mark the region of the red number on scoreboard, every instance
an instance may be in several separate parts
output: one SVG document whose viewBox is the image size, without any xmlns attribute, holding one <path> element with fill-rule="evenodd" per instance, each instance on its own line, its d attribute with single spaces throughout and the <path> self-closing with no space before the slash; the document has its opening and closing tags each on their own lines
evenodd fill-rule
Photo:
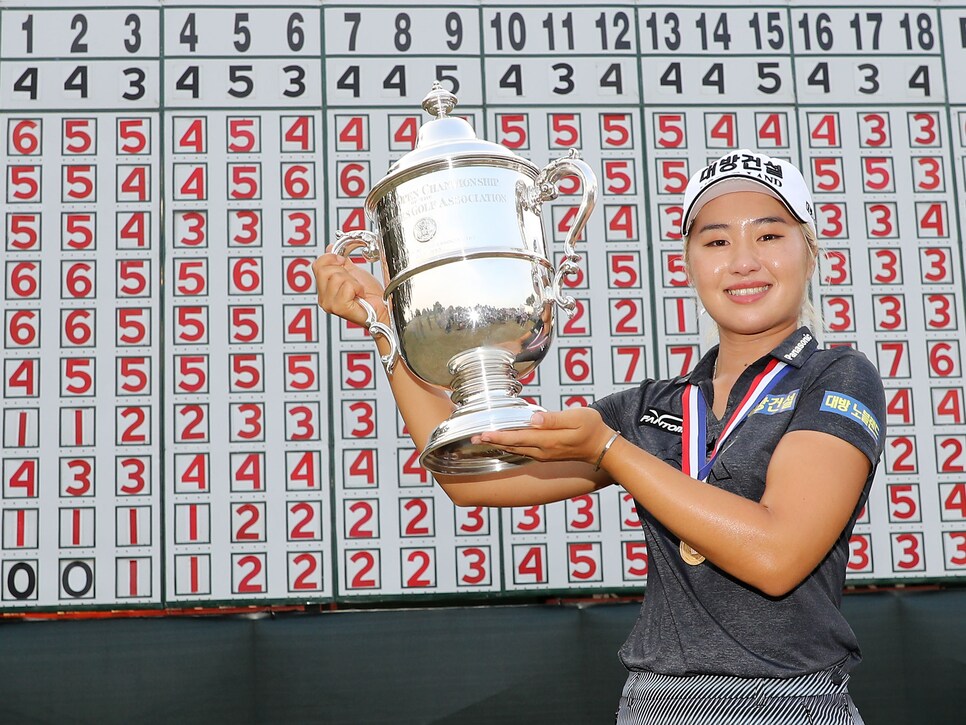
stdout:
<svg viewBox="0 0 966 725">
<path fill-rule="evenodd" d="M 97 129 L 96 120 L 92 118 L 64 118 L 62 124 L 62 154 L 67 155 L 82 155 L 93 154 L 97 152 L 96 145 Z"/>
<path fill-rule="evenodd" d="M 497 141 L 508 148 L 515 150 L 529 148 L 529 116 L 525 113 L 515 113 L 511 114 L 496 114 L 497 128 Z"/>
<path fill-rule="evenodd" d="M 315 131 L 314 116 L 282 116 L 280 120 L 282 141 L 281 142 L 281 153 L 309 153 L 315 150 Z M 366 145 L 353 150 L 364 150 L 368 146 Z"/>
<path fill-rule="evenodd" d="M 24 118 L 12 120 L 8 126 L 9 134 L 8 147 L 11 156 L 23 156 L 40 155 L 42 151 L 42 129 L 43 119 Z"/>
<path fill-rule="evenodd" d="M 662 148 L 684 148 L 686 145 L 686 138 L 685 123 L 683 114 L 658 114 L 655 116 L 656 136 L 656 144 Z"/>
<path fill-rule="evenodd" d="M 596 542 L 578 542 L 568 543 L 567 547 L 569 568 L 568 577 L 572 583 L 593 582 L 603 581 L 603 569 L 601 555 L 601 543 Z"/>
<path fill-rule="evenodd" d="M 260 117 L 227 117 L 227 152 L 232 153 L 259 153 L 261 149 L 260 140 Z"/>
<path fill-rule="evenodd" d="M 482 586 L 489 585 L 491 581 L 490 572 L 490 547 L 468 546 L 470 547 L 456 547 L 457 565 L 457 586 Z"/>
<path fill-rule="evenodd" d="M 549 148 L 560 148 L 581 147 L 580 116 L 572 113 L 551 113 L 549 119 Z"/>
</svg>

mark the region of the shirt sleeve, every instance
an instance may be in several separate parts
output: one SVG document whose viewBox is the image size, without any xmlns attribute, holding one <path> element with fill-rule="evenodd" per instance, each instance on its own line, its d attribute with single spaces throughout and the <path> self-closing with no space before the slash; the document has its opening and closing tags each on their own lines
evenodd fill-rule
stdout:
<svg viewBox="0 0 966 725">
<path fill-rule="evenodd" d="M 847 353 L 833 359 L 801 392 L 788 430 L 813 430 L 832 434 L 850 443 L 863 452 L 875 468 L 883 451 L 885 434 L 885 398 L 881 377 L 876 369 L 862 353 L 847 349 Z"/>
<path fill-rule="evenodd" d="M 605 424 L 614 430 L 624 433 L 626 429 L 628 420 L 633 418 L 633 414 L 637 407 L 636 402 L 641 395 L 640 388 L 633 388 L 612 393 L 594 401 L 590 406 L 599 412 Z"/>
</svg>

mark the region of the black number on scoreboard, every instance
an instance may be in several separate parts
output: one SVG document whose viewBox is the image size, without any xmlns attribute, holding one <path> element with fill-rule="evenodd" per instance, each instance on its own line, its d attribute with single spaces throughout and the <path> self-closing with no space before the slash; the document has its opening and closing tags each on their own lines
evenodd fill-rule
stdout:
<svg viewBox="0 0 966 725">
<path fill-rule="evenodd" d="M 518 51 L 523 50 L 526 44 L 526 27 L 524 17 L 518 12 L 514 12 L 509 15 L 507 22 L 507 39 L 512 50 Z M 503 50 L 503 30 L 502 13 L 497 12 L 490 24 L 496 32 L 496 50 Z"/>
<path fill-rule="evenodd" d="M 348 41 L 348 51 L 355 51 L 358 31 L 361 20 L 361 13 L 357 12 L 346 12 L 344 15 L 344 21 L 350 24 L 350 29 Z"/>
<path fill-rule="evenodd" d="M 724 50 L 729 50 L 731 41 L 731 35 L 728 29 L 727 18 L 727 13 L 720 13 L 717 21 L 712 31 L 711 41 L 720 44 Z M 707 50 L 709 46 L 707 32 L 707 22 L 705 13 L 701 13 L 696 24 L 701 33 L 702 50 Z"/>
<path fill-rule="evenodd" d="M 816 16 L 815 25 L 815 39 L 819 48 L 824 51 L 828 51 L 832 48 L 834 40 L 832 29 L 830 25 L 831 19 L 827 13 L 821 13 Z M 809 15 L 804 13 L 798 24 L 803 32 L 805 50 L 812 50 L 812 37 L 811 26 L 809 20 Z"/>
<path fill-rule="evenodd" d="M 781 13 L 776 11 L 766 13 L 766 21 L 767 43 L 774 50 L 778 50 L 782 48 L 784 44 L 784 33 L 781 20 Z M 755 36 L 756 48 L 759 50 L 763 49 L 763 41 L 758 13 L 756 12 L 749 22 L 749 26 L 753 29 Z"/>
<path fill-rule="evenodd" d="M 305 71 L 303 67 L 299 65 L 288 65 L 281 70 L 289 76 L 289 88 L 283 91 L 283 95 L 294 98 L 299 97 L 304 94 L 306 87 L 304 81 L 305 75 Z"/>
<path fill-rule="evenodd" d="M 906 45 L 906 50 L 913 50 L 913 36 L 914 32 L 920 50 L 928 51 L 933 48 L 935 40 L 932 28 L 932 20 L 929 14 L 925 13 L 920 13 L 916 19 L 916 30 L 912 29 L 909 14 L 907 12 L 899 23 L 904 32 Z"/>
<path fill-rule="evenodd" d="M 70 28 L 78 31 L 71 45 L 70 50 L 71 53 L 86 53 L 88 50 L 88 44 L 83 40 L 86 35 L 88 28 L 88 22 L 86 16 L 82 14 L 78 14 L 73 17 Z"/>
<path fill-rule="evenodd" d="M 341 90 L 351 90 L 353 97 L 359 97 L 360 91 L 360 74 L 358 65 L 350 65 L 336 83 L 336 87 Z"/>
<path fill-rule="evenodd" d="M 13 90 L 28 93 L 31 100 L 37 100 L 38 71 L 37 67 L 27 67 L 13 85 Z"/>
<path fill-rule="evenodd" d="M 21 26 L 26 36 L 25 43 L 25 49 L 28 54 L 33 52 L 33 15 L 29 14 Z"/>
<path fill-rule="evenodd" d="M 78 91 L 81 98 L 87 98 L 88 94 L 88 71 L 87 66 L 77 66 L 64 82 L 64 91 Z"/>
<path fill-rule="evenodd" d="M 617 12 L 610 21 L 617 34 L 614 43 L 614 50 L 629 50 L 631 47 L 630 41 L 626 37 L 630 27 L 630 21 L 628 15 L 624 12 Z M 606 14 L 601 12 L 595 22 L 595 26 L 599 29 L 601 37 L 601 50 L 608 50 L 608 31 Z"/>
<path fill-rule="evenodd" d="M 195 65 L 187 67 L 175 84 L 176 89 L 182 91 L 189 91 L 192 98 L 197 99 L 199 96 L 199 67 Z"/>
<path fill-rule="evenodd" d="M 249 13 L 245 12 L 243 13 L 236 13 L 234 17 L 234 33 L 236 39 L 233 43 L 234 48 L 240 52 L 245 52 L 249 50 L 251 43 L 251 33 L 247 25 L 249 21 Z"/>
<path fill-rule="evenodd" d="M 188 46 L 190 52 L 194 52 L 197 46 L 198 38 L 196 27 L 196 17 L 194 12 L 190 12 L 187 17 L 179 35 L 179 39 L 181 43 Z"/>
<path fill-rule="evenodd" d="M 674 88 L 678 94 L 682 94 L 681 64 L 677 61 L 670 63 L 661 77 L 660 82 L 662 86 L 669 86 Z"/>
<path fill-rule="evenodd" d="M 253 88 L 253 81 L 250 75 L 253 69 L 253 65 L 233 65 L 229 67 L 229 82 L 233 85 L 227 92 L 235 98 L 245 98 L 252 94 Z"/>
<path fill-rule="evenodd" d="M 574 71 L 573 66 L 567 63 L 557 63 L 552 66 L 552 69 L 557 72 L 559 83 L 552 89 L 555 94 L 562 95 L 566 95 L 573 92 L 575 86 L 573 80 L 573 75 Z"/>
<path fill-rule="evenodd" d="M 722 63 L 714 63 L 709 69 L 702 79 L 702 85 L 715 88 L 719 94 L 725 94 L 724 81 L 724 67 Z"/>
<path fill-rule="evenodd" d="M 461 16 L 456 12 L 451 12 L 447 14 L 445 21 L 445 29 L 449 38 L 446 42 L 447 46 L 450 50 L 458 50 L 461 46 L 463 38 L 463 28 Z"/>
<path fill-rule="evenodd" d="M 600 86 L 603 88 L 613 88 L 618 95 L 623 94 L 622 69 L 620 63 L 613 63 L 607 69 L 600 79 Z"/>
<path fill-rule="evenodd" d="M 395 25 L 394 44 L 396 49 L 401 52 L 408 51 L 411 46 L 412 41 L 411 32 L 411 17 L 406 13 L 399 13 L 395 19 Z"/>
<path fill-rule="evenodd" d="M 823 61 L 818 63 L 809 75 L 807 80 L 808 85 L 821 87 L 825 93 L 830 93 L 830 83 L 829 78 L 828 63 Z"/>
<path fill-rule="evenodd" d="M 915 89 L 922 90 L 925 96 L 931 95 L 931 89 L 929 71 L 929 67 L 925 65 L 919 65 L 910 78 L 908 84 L 910 89 Z"/>
<path fill-rule="evenodd" d="M 140 17 L 136 14 L 132 13 L 127 16 L 123 24 L 130 28 L 130 37 L 124 39 L 124 47 L 130 53 L 135 53 L 140 49 L 142 40 L 140 32 L 141 26 L 141 22 Z"/>
<path fill-rule="evenodd" d="M 521 66 L 518 64 L 511 64 L 498 83 L 501 88 L 513 89 L 517 96 L 523 96 L 523 90 Z"/>
<path fill-rule="evenodd" d="M 759 91 L 768 94 L 773 94 L 778 92 L 781 88 L 782 84 L 780 75 L 774 70 L 779 68 L 779 63 L 775 62 L 759 62 L 757 65 L 758 71 L 758 75 L 762 82 L 757 87 Z"/>
<path fill-rule="evenodd" d="M 287 41 L 289 49 L 296 52 L 303 49 L 305 37 L 304 32 L 301 26 L 305 19 L 301 13 L 296 12 L 290 15 L 287 25 Z"/>
<path fill-rule="evenodd" d="M 460 84 L 458 79 L 453 73 L 458 70 L 458 66 L 454 65 L 436 65 L 436 80 L 442 83 L 449 83 L 450 91 L 455 94 L 459 93 Z"/>
<path fill-rule="evenodd" d="M 871 50 L 879 50 L 879 39 L 883 16 L 882 12 L 867 12 L 864 19 L 873 26 L 872 33 Z M 854 30 L 855 34 L 856 50 L 863 50 L 863 38 L 861 17 L 859 13 L 855 13 L 848 25 Z"/>
<path fill-rule="evenodd" d="M 559 23 L 565 32 L 566 44 L 566 50 L 574 50 L 573 14 L 569 11 Z M 554 13 L 548 13 L 541 26 L 547 31 L 548 44 L 548 48 L 551 52 L 556 50 L 556 35 L 554 29 Z"/>
<path fill-rule="evenodd" d="M 858 69 L 863 75 L 863 84 L 858 87 L 859 93 L 868 94 L 874 94 L 878 92 L 880 87 L 878 76 L 879 70 L 876 65 L 868 63 L 858 65 Z"/>
<path fill-rule="evenodd" d="M 680 21 L 676 13 L 671 12 L 664 15 L 663 22 L 666 30 L 666 34 L 663 39 L 665 45 L 668 50 L 675 51 L 681 46 L 682 40 L 680 30 Z M 659 50 L 659 44 L 657 22 L 657 17 L 656 13 L 651 13 L 645 22 L 645 26 L 651 31 L 652 50 Z"/>
<path fill-rule="evenodd" d="M 140 100 L 145 94 L 146 90 L 144 85 L 145 73 L 141 68 L 135 67 L 123 69 L 122 73 L 129 79 L 129 84 L 130 90 L 121 95 L 127 100 Z"/>
<path fill-rule="evenodd" d="M 397 90 L 400 96 L 406 96 L 406 77 L 404 65 L 396 65 L 391 70 L 384 80 L 383 87 L 387 90 Z"/>
</svg>

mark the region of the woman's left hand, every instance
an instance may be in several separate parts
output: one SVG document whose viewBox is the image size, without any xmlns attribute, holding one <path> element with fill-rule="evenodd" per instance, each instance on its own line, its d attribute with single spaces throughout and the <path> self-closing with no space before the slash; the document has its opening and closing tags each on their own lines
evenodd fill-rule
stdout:
<svg viewBox="0 0 966 725">
<path fill-rule="evenodd" d="M 527 456 L 541 462 L 558 461 L 583 461 L 592 465 L 596 463 L 604 446 L 614 433 L 603 421 L 600 415 L 595 409 L 587 407 L 576 407 L 557 412 L 540 412 L 533 415 L 530 428 L 486 432 L 477 437 L 475 441 L 488 443 L 506 451 Z"/>
</svg>

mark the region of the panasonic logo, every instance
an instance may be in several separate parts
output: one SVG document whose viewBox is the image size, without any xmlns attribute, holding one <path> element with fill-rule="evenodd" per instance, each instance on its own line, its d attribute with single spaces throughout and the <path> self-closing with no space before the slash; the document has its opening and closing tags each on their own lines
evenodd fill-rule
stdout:
<svg viewBox="0 0 966 725">
<path fill-rule="evenodd" d="M 809 334 L 805 334 L 792 350 L 783 357 L 787 360 L 794 360 L 802 351 L 807 344 L 814 338 Z"/>
<path fill-rule="evenodd" d="M 642 424 L 668 431 L 674 433 L 681 433 L 683 429 L 683 421 L 681 417 L 652 408 L 643 414 L 640 420 Z"/>
</svg>

